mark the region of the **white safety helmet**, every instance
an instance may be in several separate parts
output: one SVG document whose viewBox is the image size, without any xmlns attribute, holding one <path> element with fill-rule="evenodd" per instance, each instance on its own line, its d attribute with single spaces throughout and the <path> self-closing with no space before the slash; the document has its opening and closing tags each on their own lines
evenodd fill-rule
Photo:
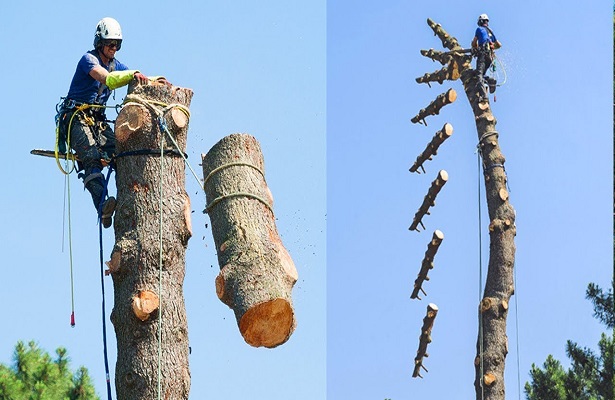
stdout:
<svg viewBox="0 0 615 400">
<path fill-rule="evenodd" d="M 487 14 L 482 14 L 478 17 L 478 21 L 477 23 L 480 27 L 486 20 L 488 23 L 489 19 L 489 18 Z"/>
<path fill-rule="evenodd" d="M 101 40 L 118 40 L 119 42 L 117 49 L 118 51 L 121 47 L 122 35 L 121 28 L 118 22 L 114 19 L 110 17 L 106 17 L 101 20 L 97 23 L 94 41 L 94 47 L 97 48 L 102 45 Z"/>
</svg>

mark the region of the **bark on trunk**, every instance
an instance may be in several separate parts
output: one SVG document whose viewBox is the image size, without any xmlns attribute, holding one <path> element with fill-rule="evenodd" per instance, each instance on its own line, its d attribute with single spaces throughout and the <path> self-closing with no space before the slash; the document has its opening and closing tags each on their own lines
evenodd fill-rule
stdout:
<svg viewBox="0 0 615 400">
<path fill-rule="evenodd" d="M 216 290 L 218 297 L 234 311 L 240 331 L 245 341 L 252 346 L 276 347 L 289 339 L 296 325 L 291 296 L 291 290 L 298 277 L 293 261 L 282 243 L 276 228 L 272 196 L 265 181 L 263 156 L 259 144 L 254 137 L 244 134 L 234 134 L 221 139 L 203 158 L 204 186 L 208 205 L 206 210 L 210 216 L 213 235 L 221 270 L 216 280 Z"/>
<path fill-rule="evenodd" d="M 190 201 L 185 189 L 185 171 L 183 159 L 172 154 L 175 147 L 161 128 L 154 108 L 161 111 L 164 107 L 147 103 L 152 101 L 189 107 L 192 96 L 192 90 L 161 84 L 143 86 L 130 84 L 127 101 L 116 120 L 117 158 L 116 182 L 118 191 L 114 225 L 116 241 L 108 266 L 113 278 L 115 297 L 111 319 L 115 328 L 118 352 L 115 381 L 118 400 L 158 399 L 158 385 L 159 367 L 161 376 L 161 394 L 163 399 L 188 399 L 190 384 L 188 335 L 186 315 L 182 288 L 185 272 L 185 252 L 188 240 L 191 236 Z M 163 112 L 169 130 L 178 143 L 181 151 L 185 152 L 188 125 L 188 117 L 176 106 Z M 164 137 L 164 148 L 169 150 L 160 162 L 161 136 Z M 160 264 L 160 237 L 162 225 L 162 268 Z M 160 210 L 161 189 L 163 205 Z"/>
<path fill-rule="evenodd" d="M 497 122 L 491 111 L 489 102 L 480 102 L 481 93 L 484 93 L 475 70 L 471 68 L 467 56 L 457 56 L 459 65 L 463 65 L 460 75 L 468 99 L 475 117 L 480 149 L 483 161 L 483 169 L 489 218 L 490 248 L 488 271 L 483 297 L 479 310 L 479 334 L 477 345 L 475 388 L 477 400 L 505 400 L 504 374 L 505 360 L 508 350 L 508 342 L 506 332 L 506 322 L 509 301 L 514 291 L 513 271 L 515 256 L 515 248 L 514 237 L 516 233 L 515 220 L 515 212 L 510 202 L 506 188 L 507 178 L 504 166 L 505 159 L 499 147 L 498 136 L 495 126 Z M 455 38 L 450 36 L 439 25 L 428 19 L 428 23 L 436 35 L 441 39 L 444 46 L 454 51 L 462 50 Z M 483 344 L 481 358 L 481 335 Z"/>
</svg>

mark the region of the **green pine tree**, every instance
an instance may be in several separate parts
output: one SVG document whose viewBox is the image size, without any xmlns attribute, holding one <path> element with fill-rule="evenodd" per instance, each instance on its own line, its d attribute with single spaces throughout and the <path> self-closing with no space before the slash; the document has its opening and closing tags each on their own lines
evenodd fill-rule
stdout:
<svg viewBox="0 0 615 400">
<path fill-rule="evenodd" d="M 53 360 L 49 354 L 38 346 L 33 340 L 26 345 L 20 340 L 15 347 L 13 364 L 9 367 L 0 363 L 0 400 L 100 400 L 96 393 L 86 368 L 80 367 L 74 374 L 69 367 L 69 360 L 66 349 L 61 347 L 56 350 L 57 359 Z"/>
<path fill-rule="evenodd" d="M 569 340 L 566 345 L 566 353 L 571 362 L 571 366 L 568 370 L 564 369 L 559 361 L 549 355 L 541 368 L 533 364 L 530 373 L 531 381 L 525 384 L 526 399 L 532 400 L 615 400 L 615 339 L 613 333 L 615 329 L 615 311 L 613 293 L 612 288 L 606 293 L 597 285 L 590 283 L 586 292 L 586 297 L 594 304 L 594 316 L 611 331 L 611 335 L 603 333 L 598 344 L 599 352 L 597 353 L 589 348 L 582 348 L 576 343 Z"/>
</svg>

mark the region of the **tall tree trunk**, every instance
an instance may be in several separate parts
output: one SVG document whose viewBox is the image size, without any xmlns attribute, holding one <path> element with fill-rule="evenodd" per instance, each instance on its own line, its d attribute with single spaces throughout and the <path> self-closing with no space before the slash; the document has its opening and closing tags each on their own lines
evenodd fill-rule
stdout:
<svg viewBox="0 0 615 400">
<path fill-rule="evenodd" d="M 457 68 L 475 117 L 480 149 L 483 161 L 483 169 L 489 218 L 490 247 L 487 277 L 483 295 L 479 308 L 479 332 L 477 344 L 477 356 L 475 360 L 476 375 L 475 379 L 476 399 L 505 400 L 504 374 L 505 360 L 508 350 L 508 341 L 506 333 L 506 322 L 509 301 L 514 292 L 513 272 L 515 256 L 515 247 L 514 238 L 516 234 L 515 219 L 515 212 L 509 201 L 509 195 L 507 189 L 507 178 L 504 166 L 505 160 L 498 143 L 498 134 L 495 128 L 497 120 L 493 115 L 488 101 L 480 102 L 480 98 L 484 91 L 480 84 L 477 73 L 470 65 L 471 57 L 463 55 L 462 49 L 456 38 L 452 37 L 438 24 L 429 19 L 428 24 L 442 41 L 443 46 L 451 50 L 451 57 L 448 68 Z"/>
<path fill-rule="evenodd" d="M 482 89 L 475 70 L 468 70 L 463 72 L 461 78 L 475 117 L 482 161 L 489 220 L 490 247 L 487 277 L 482 300 L 479 307 L 479 318 L 482 323 L 482 336 L 480 331 L 477 343 L 476 374 L 475 384 L 477 399 L 498 400 L 505 400 L 504 372 L 506 355 L 508 354 L 508 338 L 506 332 L 506 321 L 510 298 L 514 293 L 514 275 L 515 247 L 514 238 L 516 234 L 515 211 L 510 203 L 507 188 L 507 177 L 504 166 L 505 158 L 500 149 L 498 141 L 498 134 L 495 129 L 496 121 L 487 102 L 479 103 L 478 98 Z M 482 361 L 480 354 L 481 340 L 482 338 Z"/>
<path fill-rule="evenodd" d="M 258 141 L 252 136 L 245 134 L 234 134 L 221 139 L 203 158 L 204 184 L 208 205 L 206 210 L 210 217 L 221 272 L 216 279 L 216 292 L 221 301 L 233 309 L 241 333 L 245 341 L 252 346 L 275 347 L 287 341 L 294 330 L 296 322 L 292 305 L 291 290 L 298 277 L 293 261 L 283 245 L 276 228 L 272 195 L 265 180 L 263 155 Z"/>
<path fill-rule="evenodd" d="M 188 108 L 192 97 L 192 90 L 161 84 L 136 86 L 130 85 L 125 106 L 116 119 L 117 157 L 117 204 L 114 224 L 116 241 L 108 266 L 114 282 L 114 307 L 111 316 L 117 339 L 116 390 L 118 400 L 156 399 L 160 388 L 163 399 L 188 399 L 190 384 L 188 335 L 186 315 L 182 289 L 185 272 L 185 252 L 188 240 L 191 236 L 190 201 L 185 189 L 185 171 L 183 159 L 171 153 L 175 147 L 161 127 L 156 110 L 163 111 L 164 106 L 152 103 L 178 104 Z M 184 153 L 186 145 L 188 117 L 176 106 L 164 110 L 166 125 Z M 160 157 L 161 135 L 164 141 L 165 157 Z"/>
</svg>

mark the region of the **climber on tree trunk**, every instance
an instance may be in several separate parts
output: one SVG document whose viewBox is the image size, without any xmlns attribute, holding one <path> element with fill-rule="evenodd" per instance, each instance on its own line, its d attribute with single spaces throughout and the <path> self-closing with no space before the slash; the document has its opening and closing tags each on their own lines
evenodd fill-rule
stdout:
<svg viewBox="0 0 615 400">
<path fill-rule="evenodd" d="M 477 58 L 476 65 L 476 70 L 484 91 L 483 100 L 486 100 L 488 96 L 486 90 L 486 86 L 489 86 L 489 90 L 491 93 L 495 92 L 497 81 L 493 78 L 487 77 L 486 74 L 494 59 L 494 50 L 500 48 L 501 44 L 496 38 L 493 32 L 489 27 L 489 17 L 485 14 L 481 14 L 478 18 L 478 28 L 476 29 L 474 38 L 472 42 L 472 49 Z"/>
<path fill-rule="evenodd" d="M 79 61 L 67 95 L 60 104 L 56 118 L 59 130 L 57 149 L 61 152 L 66 152 L 66 143 L 75 151 L 79 160 L 79 169 L 85 170 L 80 176 L 83 180 L 86 189 L 90 192 L 95 206 L 100 214 L 101 222 L 105 228 L 111 227 L 113 213 L 115 208 L 115 197 L 108 197 L 105 201 L 106 193 L 106 182 L 101 172 L 105 164 L 111 161 L 115 151 L 115 133 L 108 125 L 105 113 L 106 104 L 112 90 L 128 84 L 133 78 L 146 85 L 149 78 L 135 70 L 128 70 L 127 66 L 115 59 L 115 52 L 121 49 L 122 37 L 120 25 L 115 19 L 107 17 L 102 19 L 97 25 L 94 41 L 94 49 L 84 54 Z"/>
</svg>

